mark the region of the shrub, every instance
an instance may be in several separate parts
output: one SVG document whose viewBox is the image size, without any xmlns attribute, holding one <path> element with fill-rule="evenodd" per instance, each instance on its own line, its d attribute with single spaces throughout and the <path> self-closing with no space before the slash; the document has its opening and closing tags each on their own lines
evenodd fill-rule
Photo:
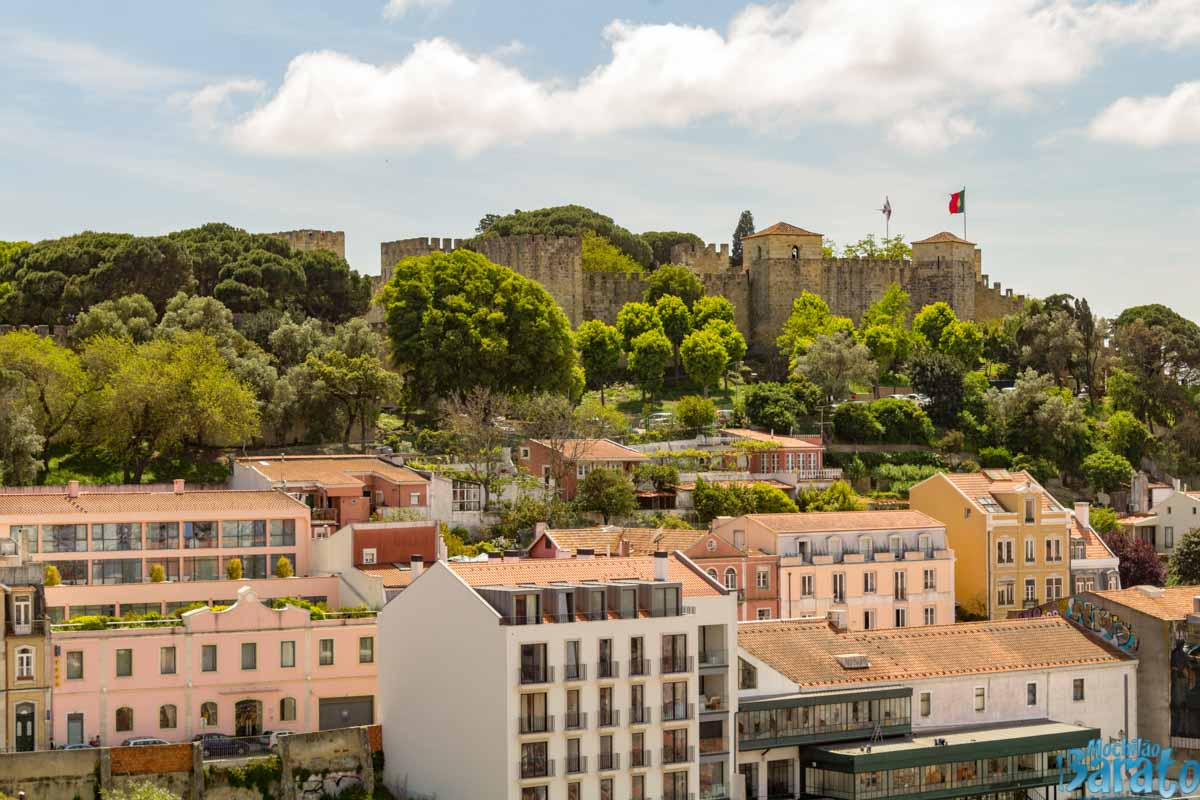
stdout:
<svg viewBox="0 0 1200 800">
<path fill-rule="evenodd" d="M 987 468 L 1007 469 L 1011 467 L 1013 462 L 1013 457 L 1006 447 L 999 446 L 993 447 L 984 447 L 979 450 L 979 462 L 982 467 Z"/>
<path fill-rule="evenodd" d="M 789 432 L 799 424 L 800 418 L 806 414 L 807 410 L 789 386 L 781 383 L 765 382 L 750 385 L 745 391 L 741 399 L 745 414 L 751 424 L 758 427 L 784 433 Z"/>
<path fill-rule="evenodd" d="M 964 433 L 959 430 L 948 430 L 944 436 L 935 442 L 935 447 L 941 452 L 945 453 L 962 452 L 966 447 L 966 439 Z"/>
<path fill-rule="evenodd" d="M 44 587 L 53 587 L 61 584 L 61 576 L 59 571 L 55 565 L 51 564 L 46 564 L 44 571 Z"/>
<path fill-rule="evenodd" d="M 166 579 L 165 569 L 162 564 L 155 563 L 150 566 L 149 575 L 149 580 L 154 583 L 164 582 Z"/>
<path fill-rule="evenodd" d="M 870 403 L 870 411 L 883 430 L 883 441 L 897 443 L 928 444 L 933 438 L 933 426 L 928 416 L 917 403 L 906 399 L 887 397 Z"/>
<path fill-rule="evenodd" d="M 1018 454 L 1013 460 L 1012 469 L 1018 471 L 1027 471 L 1040 483 L 1044 483 L 1060 475 L 1060 470 L 1055 464 L 1045 457 L 1032 457 L 1026 454 Z"/>
<path fill-rule="evenodd" d="M 287 578 L 294 576 L 294 571 L 289 559 L 284 556 L 280 556 L 277 561 L 274 570 L 275 577 L 280 578 Z"/>
<path fill-rule="evenodd" d="M 231 558 L 227 563 L 225 572 L 228 580 L 240 580 L 243 575 L 242 561 L 238 558 Z"/>
<path fill-rule="evenodd" d="M 1097 506 L 1090 509 L 1090 524 L 1098 533 L 1105 534 L 1113 533 L 1119 529 L 1117 513 L 1109 507 Z"/>
<path fill-rule="evenodd" d="M 675 415 L 680 425 L 684 428 L 690 430 L 698 430 L 710 427 L 716 422 L 716 406 L 713 400 L 700 396 L 690 395 L 680 398 L 675 407 Z"/>
<path fill-rule="evenodd" d="M 885 431 L 868 404 L 851 402 L 840 405 L 833 414 L 833 421 L 835 433 L 838 439 L 846 442 L 859 443 L 867 443 L 880 441 L 884 435 Z"/>
</svg>

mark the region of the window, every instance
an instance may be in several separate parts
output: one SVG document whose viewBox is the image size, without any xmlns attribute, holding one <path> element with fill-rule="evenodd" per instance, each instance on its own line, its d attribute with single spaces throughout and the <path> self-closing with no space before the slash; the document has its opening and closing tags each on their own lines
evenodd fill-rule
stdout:
<svg viewBox="0 0 1200 800">
<path fill-rule="evenodd" d="M 730 567 L 725 570 L 724 575 L 724 584 L 727 589 L 737 589 L 737 575 L 734 568 Z"/>
<path fill-rule="evenodd" d="M 1009 564 L 1013 563 L 1013 541 L 1009 539 L 997 540 L 997 564 Z"/>
<path fill-rule="evenodd" d="M 757 619 L 762 620 L 767 620 L 771 618 L 771 612 L 769 608 L 759 608 L 756 612 Z"/>
<path fill-rule="evenodd" d="M 176 648 L 173 646 L 160 647 L 160 674 L 169 675 L 176 674 Z"/>
<path fill-rule="evenodd" d="M 334 640 L 329 638 L 319 640 L 319 664 L 323 666 L 334 664 Z"/>
<path fill-rule="evenodd" d="M 217 523 L 212 521 L 184 522 L 184 549 L 201 549 L 214 548 L 218 547 Z"/>
<path fill-rule="evenodd" d="M 411 492 L 410 495 L 410 506 L 417 506 L 421 505 L 421 496 L 419 492 Z"/>
<path fill-rule="evenodd" d="M 270 544 L 273 548 L 282 546 L 291 547 L 295 546 L 295 520 L 289 519 L 283 520 L 270 520 Z"/>
<path fill-rule="evenodd" d="M 974 710 L 977 712 L 983 712 L 986 708 L 986 691 L 985 687 L 976 687 L 974 690 Z"/>
<path fill-rule="evenodd" d="M 241 644 L 241 668 L 244 670 L 254 670 L 257 666 L 257 644 L 254 642 L 246 642 Z"/>
<path fill-rule="evenodd" d="M 1024 598 L 1028 603 L 1029 601 L 1036 602 L 1037 598 L 1036 593 L 1036 581 L 1032 577 L 1025 580 L 1025 589 Z"/>
<path fill-rule="evenodd" d="M 800 596 L 811 597 L 814 593 L 814 575 L 800 575 Z"/>
<path fill-rule="evenodd" d="M 845 573 L 834 573 L 833 578 L 833 601 L 836 603 L 844 603 L 846 596 L 846 577 Z"/>
<path fill-rule="evenodd" d="M 365 565 L 372 565 L 377 563 L 377 548 L 363 548 L 361 561 Z"/>
<path fill-rule="evenodd" d="M 865 560 L 870 560 L 873 555 L 873 541 L 871 537 L 867 536 L 860 536 L 858 540 L 859 546 L 859 553 L 865 557 Z"/>
<path fill-rule="evenodd" d="M 895 609 L 895 628 L 901 628 L 906 626 L 907 610 L 901 607 Z"/>
<path fill-rule="evenodd" d="M 872 630 L 877 627 L 876 618 L 876 611 L 872 609 L 864 609 L 863 616 L 863 624 L 864 630 Z"/>
<path fill-rule="evenodd" d="M 21 647 L 16 650 L 16 678 L 19 680 L 32 680 L 34 677 L 34 650 L 30 647 Z"/>
<path fill-rule="evenodd" d="M 127 707 L 121 707 L 116 710 L 115 717 L 115 729 L 119 732 L 128 732 L 133 730 L 133 712 L 131 708 Z"/>
<path fill-rule="evenodd" d="M 1062 562 L 1062 540 L 1058 537 L 1049 537 L 1045 540 L 1046 556 L 1047 563 L 1054 562 Z"/>
<path fill-rule="evenodd" d="M 140 550 L 142 545 L 142 531 L 140 523 L 106 523 L 92 525 L 92 551 L 123 551 Z"/>
<path fill-rule="evenodd" d="M 753 689 L 757 688 L 757 672 L 755 667 L 743 659 L 739 658 L 739 690 Z"/>
<path fill-rule="evenodd" d="M 1077 678 L 1073 680 L 1073 701 L 1080 702 L 1085 700 L 1085 680 L 1082 678 Z"/>
<path fill-rule="evenodd" d="M 200 712 L 200 716 L 202 724 L 201 727 L 210 727 L 218 725 L 218 709 L 215 703 L 210 701 L 202 703 Z"/>
<path fill-rule="evenodd" d="M 190 581 L 218 580 L 223 576 L 220 571 L 219 559 L 215 557 L 184 557 L 183 562 L 183 581 Z"/>
<path fill-rule="evenodd" d="M 201 672 L 213 672 L 217 671 L 217 645 L 201 645 Z"/>
<path fill-rule="evenodd" d="M 923 611 L 923 619 L 924 625 L 929 626 L 936 624 L 936 608 L 932 606 L 926 606 Z"/>
<path fill-rule="evenodd" d="M 151 573 L 155 565 L 159 566 L 163 571 L 164 580 L 171 582 L 177 582 L 180 578 L 180 566 L 179 559 L 175 558 L 161 559 L 147 560 L 146 565 L 146 576 L 148 580 L 151 578 Z"/>
<path fill-rule="evenodd" d="M 1026 564 L 1036 562 L 1035 547 L 1035 541 L 1031 538 L 1027 538 L 1024 540 L 1025 548 L 1025 554 L 1024 558 Z"/>
<path fill-rule="evenodd" d="M 83 651 L 68 651 L 66 654 L 66 676 L 68 680 L 82 679 L 84 676 Z"/>
<path fill-rule="evenodd" d="M 907 600 L 906 580 L 907 573 L 901 569 L 894 572 L 894 598 L 897 600 Z"/>
<path fill-rule="evenodd" d="M 289 640 L 280 642 L 280 664 L 281 668 L 291 668 L 295 667 L 295 663 L 296 644 L 294 640 Z"/>
<path fill-rule="evenodd" d="M 296 717 L 296 702 L 295 698 L 289 697 L 285 697 L 280 699 L 279 715 L 280 721 L 295 721 Z"/>
<path fill-rule="evenodd" d="M 1163 543 L 1164 549 L 1173 549 L 1174 545 L 1174 530 L 1173 526 L 1164 526 L 1164 539 Z"/>
<path fill-rule="evenodd" d="M 921 692 L 919 696 L 919 712 L 921 717 L 928 717 L 931 713 L 931 692 Z"/>
<path fill-rule="evenodd" d="M 1037 705 L 1037 684 L 1033 682 L 1026 683 L 1026 705 L 1031 707 Z"/>
<path fill-rule="evenodd" d="M 933 553 L 932 538 L 930 534 L 920 534 L 918 537 L 918 549 L 925 554 L 926 558 L 931 558 Z"/>
<path fill-rule="evenodd" d="M 177 709 L 175 705 L 171 704 L 160 706 L 159 713 L 159 729 L 173 729 L 177 727 Z"/>
<path fill-rule="evenodd" d="M 892 553 L 898 557 L 903 555 L 904 551 L 903 537 L 899 535 L 894 534 L 889 536 L 889 548 Z"/>
<path fill-rule="evenodd" d="M 937 587 L 937 574 L 935 569 L 925 569 L 923 573 L 923 587 L 925 591 L 936 591 Z"/>
<path fill-rule="evenodd" d="M 266 520 L 241 520 L 239 521 L 226 521 L 221 523 L 221 545 L 226 548 L 239 547 L 263 547 L 267 545 Z"/>
<path fill-rule="evenodd" d="M 152 522 L 146 524 L 145 550 L 179 549 L 179 522 Z"/>
<path fill-rule="evenodd" d="M 1035 522 L 1035 498 L 1026 498 L 1024 502 L 1025 518 L 1025 523 L 1031 523 Z"/>
<path fill-rule="evenodd" d="M 70 524 L 68 525 L 44 525 L 42 529 L 43 536 L 42 547 L 43 552 L 49 553 L 60 552 L 87 552 L 87 526 L 80 524 Z"/>
<path fill-rule="evenodd" d="M 132 649 L 118 649 L 115 654 L 116 666 L 116 677 L 128 677 L 132 676 Z"/>
<path fill-rule="evenodd" d="M 720 580 L 717 571 L 711 568 L 707 570 L 707 574 L 715 581 L 720 582 Z"/>
<path fill-rule="evenodd" d="M 1056 600 L 1062 597 L 1062 577 L 1046 578 L 1046 591 L 1045 598 L 1047 602 Z"/>
<path fill-rule="evenodd" d="M 864 572 L 863 577 L 863 590 L 864 594 L 874 594 L 876 591 L 876 572 Z"/>
<path fill-rule="evenodd" d="M 142 559 L 107 559 L 92 561 L 92 583 L 113 585 L 117 584 L 138 583 L 142 581 Z"/>
<path fill-rule="evenodd" d="M 1014 605 L 1014 584 L 1010 581 L 999 584 L 997 594 L 997 606 L 1010 606 Z"/>
<path fill-rule="evenodd" d="M 359 663 L 374 663 L 374 638 L 370 636 L 359 638 Z"/>
<path fill-rule="evenodd" d="M 520 447 L 520 459 L 530 459 L 530 449 L 527 447 Z"/>
<path fill-rule="evenodd" d="M 39 552 L 38 541 L 38 527 L 36 524 L 26 525 L 18 525 L 14 524 L 9 526 L 9 537 L 18 542 L 21 552 L 31 554 Z"/>
<path fill-rule="evenodd" d="M 756 588 L 765 590 L 769 588 L 770 581 L 769 576 L 769 569 L 761 567 L 757 569 L 756 578 Z"/>
</svg>

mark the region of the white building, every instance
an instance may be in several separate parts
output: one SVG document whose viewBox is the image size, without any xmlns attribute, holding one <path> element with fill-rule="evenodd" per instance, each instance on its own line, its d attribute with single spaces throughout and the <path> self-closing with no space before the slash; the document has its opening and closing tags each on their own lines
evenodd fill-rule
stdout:
<svg viewBox="0 0 1200 800">
<path fill-rule="evenodd" d="M 844 632 L 819 619 L 748 622 L 738 625 L 739 656 L 738 771 L 746 780 L 745 798 L 788 796 L 800 792 L 842 798 L 903 796 L 965 785 L 964 795 L 1052 785 L 1058 778 L 1050 754 L 1095 738 L 1134 738 L 1137 734 L 1137 661 L 1087 635 L 1059 617 L 882 631 Z M 893 770 L 872 770 L 864 763 L 874 756 Z M 842 773 L 851 775 L 846 786 L 837 788 Z M 857 739 L 864 749 L 843 744 Z"/>
<path fill-rule="evenodd" d="M 426 570 L 380 614 L 379 713 L 390 722 L 384 729 L 385 779 L 390 787 L 451 798 L 507 798 L 511 800 L 715 799 L 730 797 L 734 749 L 732 725 L 737 706 L 730 664 L 736 631 L 737 599 L 678 552 L 638 558 L 508 559 L 472 564 L 436 564 Z"/>
</svg>

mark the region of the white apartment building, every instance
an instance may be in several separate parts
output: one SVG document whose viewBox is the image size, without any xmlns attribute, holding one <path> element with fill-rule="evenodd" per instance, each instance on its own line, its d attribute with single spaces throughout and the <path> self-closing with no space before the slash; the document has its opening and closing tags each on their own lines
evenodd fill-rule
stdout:
<svg viewBox="0 0 1200 800">
<path fill-rule="evenodd" d="M 689 800 L 730 798 L 734 758 L 733 722 L 737 707 L 730 663 L 736 646 L 737 599 L 679 552 L 649 557 L 493 560 L 486 563 L 432 565 L 380 613 L 379 704 L 384 726 L 385 782 L 417 794 L 521 800 Z"/>
<path fill-rule="evenodd" d="M 916 510 L 771 514 L 752 514 L 734 518 L 716 518 L 710 532 L 737 547 L 779 556 L 779 618 L 836 615 L 852 630 L 871 630 L 948 624 L 954 622 L 955 552 L 948 547 L 946 527 L 941 522 Z"/>
</svg>

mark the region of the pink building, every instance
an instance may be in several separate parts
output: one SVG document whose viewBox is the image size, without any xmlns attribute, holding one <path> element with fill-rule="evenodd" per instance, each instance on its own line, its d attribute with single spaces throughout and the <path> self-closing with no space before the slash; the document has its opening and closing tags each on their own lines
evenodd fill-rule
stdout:
<svg viewBox="0 0 1200 800">
<path fill-rule="evenodd" d="M 227 610 L 195 609 L 170 625 L 113 627 L 103 630 L 75 630 L 69 623 L 53 626 L 55 681 L 53 708 L 53 739 L 58 744 L 85 743 L 98 736 L 102 745 L 118 744 L 129 738 L 154 737 L 172 741 L 189 741 L 197 734 L 214 732 L 253 737 L 267 730 L 310 731 L 376 722 L 376 623 L 375 616 L 313 620 L 307 610 L 291 606 L 276 611 L 263 604 L 250 586 L 239 588 L 236 603 Z"/>
<path fill-rule="evenodd" d="M 336 607 L 337 578 L 311 579 L 311 534 L 309 509 L 304 503 L 276 490 L 191 489 L 179 480 L 169 485 L 81 486 L 74 482 L 64 487 L 0 487 L 0 536 L 20 540 L 22 552 L 32 561 L 56 566 L 62 584 L 46 588 L 47 612 L 54 622 L 81 615 L 156 611 L 164 614 L 196 601 L 232 603 L 238 584 L 224 579 L 231 560 L 239 559 L 244 583 L 251 583 L 262 596 L 298 596 L 326 600 Z M 280 558 L 289 561 L 294 578 L 275 579 Z M 161 582 L 152 582 L 161 567 Z"/>
<path fill-rule="evenodd" d="M 518 463 L 530 474 L 542 480 L 545 486 L 557 488 L 564 500 L 574 499 L 579 484 L 592 470 L 602 468 L 622 471 L 631 476 L 634 470 L 639 464 L 650 460 L 644 454 L 608 439 L 579 439 L 545 440 L 530 439 L 523 442 L 519 448 Z"/>
<path fill-rule="evenodd" d="M 954 552 L 948 546 L 945 525 L 924 513 L 909 510 L 746 515 L 738 518 L 716 518 L 710 531 L 736 548 L 779 556 L 778 615 L 783 618 L 831 615 L 837 623 L 851 630 L 865 630 L 954 623 Z"/>
</svg>

